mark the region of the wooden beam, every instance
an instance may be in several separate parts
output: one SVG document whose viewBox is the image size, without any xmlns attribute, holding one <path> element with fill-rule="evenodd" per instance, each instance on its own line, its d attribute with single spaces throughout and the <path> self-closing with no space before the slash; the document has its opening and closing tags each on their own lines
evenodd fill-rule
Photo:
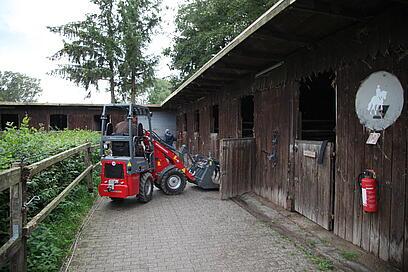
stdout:
<svg viewBox="0 0 408 272">
<path fill-rule="evenodd" d="M 24 236 L 28 236 L 33 232 L 31 231 L 35 230 L 39 223 L 41 223 L 58 205 L 61 201 L 65 199 L 69 192 L 82 180 L 92 171 L 93 167 L 92 165 L 88 167 L 76 178 L 56 197 L 43 209 L 35 216 L 31 219 L 31 220 L 24 228 Z"/>
<path fill-rule="evenodd" d="M 335 13 L 330 11 L 330 10 L 320 8 L 312 7 L 314 8 L 309 8 L 297 6 L 292 6 L 288 8 L 290 9 L 306 13 L 322 15 L 327 16 L 334 18 L 344 19 L 354 21 L 365 21 L 366 19 L 353 14 L 343 13 Z"/>
<path fill-rule="evenodd" d="M 210 72 L 205 73 L 205 77 L 211 79 L 215 79 L 215 80 L 219 79 L 234 80 L 241 77 L 238 75 L 229 73 L 217 72 L 212 71 Z"/>
<path fill-rule="evenodd" d="M 59 162 L 76 154 L 90 147 L 91 143 L 87 143 L 68 150 L 35 163 L 28 166 L 27 167 L 27 168 L 30 172 L 29 176 L 31 177 L 54 164 Z"/>
<path fill-rule="evenodd" d="M 197 89 L 190 88 L 185 90 L 189 92 L 187 93 L 191 93 L 189 94 L 193 93 L 197 95 L 208 95 L 214 93 L 210 91 L 201 91 L 203 90 L 199 88 Z M 208 88 L 205 88 L 205 90 L 208 90 Z"/>
<path fill-rule="evenodd" d="M 7 262 L 18 250 L 20 246 L 21 238 L 16 239 L 10 238 L 5 244 L 4 243 L 0 249 L 0 267 L 3 267 Z"/>
<path fill-rule="evenodd" d="M 15 167 L 4 171 L 0 172 L 0 192 L 7 189 L 16 184 L 20 182 L 21 172 L 21 168 L 19 167 Z"/>
<path fill-rule="evenodd" d="M 232 73 L 237 75 L 241 75 L 253 72 L 253 70 L 246 69 L 241 67 L 242 68 L 228 68 L 224 66 L 215 65 L 211 70 L 212 71 L 217 72 L 228 73 Z"/>
<path fill-rule="evenodd" d="M 201 78 L 198 80 L 196 80 L 197 83 L 199 87 L 204 85 L 217 86 L 225 86 L 225 85 L 230 83 L 232 80 L 214 79 L 207 78 L 205 77 L 206 78 Z"/>
<path fill-rule="evenodd" d="M 243 63 L 229 63 L 225 62 L 228 61 L 228 58 L 227 57 L 224 62 L 223 60 L 223 63 L 217 64 L 217 68 L 221 68 L 226 70 L 226 71 L 230 70 L 233 71 L 237 70 L 253 72 L 259 70 L 259 67 L 255 65 L 251 65 Z"/>
<path fill-rule="evenodd" d="M 26 240 L 22 234 L 23 230 L 23 226 L 25 222 L 25 215 L 23 209 L 24 204 L 26 200 L 25 197 L 26 193 L 24 191 L 26 190 L 25 181 L 21 176 L 20 178 L 20 182 L 10 187 L 10 217 L 11 235 L 11 239 L 20 240 L 20 244 L 18 249 L 10 258 L 10 270 L 12 271 L 25 272 L 27 267 L 26 266 Z"/>
<path fill-rule="evenodd" d="M 87 167 L 92 166 L 91 157 L 91 146 L 90 146 L 85 150 L 84 155 L 84 163 L 85 167 Z M 85 178 L 87 183 L 88 191 L 90 193 L 94 192 L 93 191 L 93 166 L 91 170 L 89 173 Z"/>
<path fill-rule="evenodd" d="M 228 56 L 233 56 L 240 57 L 248 59 L 252 59 L 256 61 L 258 60 L 267 61 L 276 61 L 281 59 L 283 55 L 278 55 L 265 51 L 258 50 L 242 49 L 236 49 L 238 50 L 231 51 Z"/>
<path fill-rule="evenodd" d="M 212 71 L 208 71 L 199 77 L 199 79 L 204 79 L 220 81 L 228 81 L 235 80 L 240 77 L 238 75 L 221 73 L 217 73 Z"/>
<path fill-rule="evenodd" d="M 295 34 L 285 33 L 286 32 L 281 32 L 274 30 L 266 29 L 266 28 L 258 31 L 253 34 L 256 35 L 261 35 L 269 38 L 296 43 L 300 45 L 307 45 L 311 43 L 312 42 L 311 38 Z"/>
<path fill-rule="evenodd" d="M 193 85 L 189 86 L 189 87 L 185 89 L 186 91 L 190 90 L 196 92 L 204 93 L 205 94 L 209 94 L 213 92 L 214 90 L 218 90 L 218 88 L 205 88 L 198 85 Z"/>
</svg>

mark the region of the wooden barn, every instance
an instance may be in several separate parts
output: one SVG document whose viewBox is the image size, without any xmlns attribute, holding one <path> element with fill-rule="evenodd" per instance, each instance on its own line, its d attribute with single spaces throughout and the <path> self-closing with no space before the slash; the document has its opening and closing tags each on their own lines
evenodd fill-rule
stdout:
<svg viewBox="0 0 408 272">
<path fill-rule="evenodd" d="M 408 121 L 407 100 L 408 78 L 408 2 L 386 0 L 280 0 L 180 86 L 162 105 L 164 109 L 177 109 L 177 125 L 179 141 L 187 144 L 191 152 L 209 154 L 220 159 L 222 168 L 221 195 L 225 198 L 251 191 L 285 208 L 299 213 L 339 236 L 403 270 L 408 271 L 408 202 L 407 169 Z M 363 213 L 362 194 L 356 179 L 364 169 L 374 169 L 378 183 L 378 213 Z M 358 96 L 360 91 L 366 96 L 365 89 L 372 92 L 373 110 L 381 113 L 374 113 L 369 121 L 358 115 L 359 107 L 368 107 Z M 379 137 L 376 144 L 366 144 L 369 134 Z M 383 82 L 387 87 L 388 96 L 380 96 Z M 378 78 L 377 87 L 367 88 Z"/>
<path fill-rule="evenodd" d="M 67 104 L 45 103 L 26 103 L 0 102 L 0 130 L 4 130 L 8 122 L 12 122 L 15 126 L 19 126 L 22 119 L 27 115 L 30 119 L 30 125 L 37 128 L 41 126 L 47 130 L 52 129 L 76 129 L 76 128 L 100 131 L 101 127 L 101 122 L 100 118 L 103 105 L 95 104 Z M 160 105 L 147 105 L 153 114 L 152 119 L 152 129 L 156 131 L 159 135 L 164 135 L 165 129 L 170 129 L 174 134 L 176 131 L 176 121 L 175 112 L 171 110 L 165 110 L 161 109 Z M 123 120 L 124 113 L 118 110 L 111 113 L 112 123 L 115 124 Z M 145 126 L 147 126 L 147 120 L 141 119 Z"/>
</svg>

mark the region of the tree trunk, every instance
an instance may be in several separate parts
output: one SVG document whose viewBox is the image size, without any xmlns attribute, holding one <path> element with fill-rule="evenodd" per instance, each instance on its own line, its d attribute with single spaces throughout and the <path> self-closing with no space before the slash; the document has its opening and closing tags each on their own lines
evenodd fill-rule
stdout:
<svg viewBox="0 0 408 272">
<path fill-rule="evenodd" d="M 111 99 L 111 103 L 114 104 L 116 103 L 115 92 L 115 88 L 114 71 L 114 66 L 112 61 L 111 60 L 109 64 L 111 75 L 109 82 L 110 80 L 110 89 Z"/>
<path fill-rule="evenodd" d="M 132 72 L 131 79 L 131 102 L 132 104 L 136 104 L 136 80 L 134 72 Z"/>
<path fill-rule="evenodd" d="M 115 93 L 114 90 L 114 86 L 115 86 L 113 77 L 111 77 L 110 80 L 110 89 L 111 99 L 111 103 L 114 104 L 116 103 Z"/>
</svg>

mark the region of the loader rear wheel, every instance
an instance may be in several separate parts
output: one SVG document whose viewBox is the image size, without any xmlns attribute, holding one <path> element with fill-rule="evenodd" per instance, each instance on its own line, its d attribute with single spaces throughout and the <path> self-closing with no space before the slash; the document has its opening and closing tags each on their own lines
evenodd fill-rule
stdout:
<svg viewBox="0 0 408 272">
<path fill-rule="evenodd" d="M 184 174 L 185 173 L 183 173 L 177 169 L 171 169 L 165 174 L 161 180 L 161 188 L 165 194 L 172 195 L 178 194 L 182 193 L 185 188 L 186 184 L 186 178 Z"/>
<path fill-rule="evenodd" d="M 139 201 L 145 203 L 149 202 L 152 198 L 153 192 L 153 175 L 152 177 L 151 173 L 143 173 L 142 175 L 141 173 L 139 188 L 139 193 L 137 197 Z"/>
</svg>

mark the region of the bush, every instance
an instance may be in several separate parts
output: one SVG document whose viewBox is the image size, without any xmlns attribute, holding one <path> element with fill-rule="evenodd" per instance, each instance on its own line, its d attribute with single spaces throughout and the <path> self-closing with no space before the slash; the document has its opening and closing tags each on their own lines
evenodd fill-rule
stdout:
<svg viewBox="0 0 408 272">
<path fill-rule="evenodd" d="M 58 271 L 61 264 L 69 249 L 76 232 L 84 217 L 94 201 L 95 195 L 89 194 L 85 185 L 82 181 L 69 195 L 33 233 L 28 242 L 28 267 L 30 271 Z M 99 134 L 91 131 L 77 130 L 68 130 L 53 132 L 47 132 L 42 129 L 35 129 L 28 126 L 29 118 L 24 118 L 20 128 L 8 127 L 0 137 L 0 171 L 9 168 L 13 162 L 33 163 L 87 142 L 99 143 Z M 69 183 L 85 169 L 82 155 L 77 155 L 57 164 L 38 174 L 29 181 L 27 195 L 28 200 L 35 196 L 39 196 L 40 200 L 30 203 L 28 214 L 28 220 L 35 215 L 63 190 Z M 8 190 L 0 192 L 0 239 L 1 245 L 9 239 L 9 197 Z M 95 163 L 98 159 L 98 155 L 94 154 L 93 159 Z M 95 184 L 99 179 L 95 175 Z"/>
</svg>

